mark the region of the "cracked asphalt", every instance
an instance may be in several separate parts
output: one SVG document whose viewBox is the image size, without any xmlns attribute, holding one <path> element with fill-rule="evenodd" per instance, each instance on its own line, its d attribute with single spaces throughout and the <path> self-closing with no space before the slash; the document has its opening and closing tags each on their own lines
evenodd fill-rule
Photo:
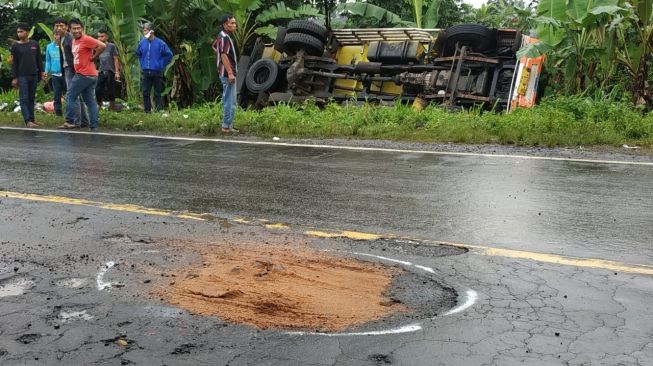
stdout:
<svg viewBox="0 0 653 366">
<path fill-rule="evenodd" d="M 400 175 L 418 176 L 403 165 L 394 173 L 380 162 L 394 159 L 391 154 L 379 159 L 364 156 L 350 163 L 364 173 L 348 170 L 343 159 L 356 159 L 355 153 L 319 152 L 303 158 L 292 148 L 241 149 L 230 145 L 213 154 L 224 157 L 215 170 L 231 165 L 230 174 L 240 165 L 261 162 L 245 169 L 248 178 L 235 183 L 203 164 L 207 145 L 160 141 L 134 141 L 104 137 L 0 133 L 0 189 L 7 191 L 90 199 L 110 203 L 131 203 L 159 209 L 211 213 L 200 220 L 68 203 L 0 196 L 0 365 L 514 365 L 653 365 L 653 275 L 548 263 L 532 258 L 513 258 L 436 243 L 445 239 L 522 250 L 651 264 L 651 191 L 645 183 L 652 177 L 651 167 L 536 164 L 527 167 L 556 175 L 539 184 L 539 175 L 530 175 L 508 190 L 526 189 L 511 207 L 501 199 L 507 196 L 499 184 L 489 184 L 474 197 L 493 196 L 470 205 L 461 195 L 441 194 L 442 204 L 431 206 L 416 201 L 437 201 L 423 183 L 412 185 Z M 368 325 L 340 334 L 293 334 L 277 329 L 262 330 L 190 314 L 168 305 L 151 295 L 152 288 L 174 282 L 177 268 L 201 263 L 201 257 L 190 249 L 169 242 L 199 242 L 278 244 L 298 243 L 319 249 L 336 250 L 358 258 L 400 267 L 455 291 L 455 299 L 436 310 Z M 335 197 L 331 204 L 317 203 L 309 191 L 324 184 L 320 175 L 311 186 L 291 172 L 292 182 L 281 179 L 284 165 L 316 173 L 324 162 L 325 175 L 337 166 L 348 179 L 393 179 L 411 201 L 384 216 L 379 213 L 389 206 L 373 205 L 356 219 L 356 212 L 384 194 L 375 193 L 376 183 L 359 182 L 359 188 L 346 187 L 342 182 L 320 191 L 319 195 L 351 190 L 354 209 L 341 212 L 335 226 L 323 225 L 344 206 L 345 197 Z M 403 218 L 389 230 L 381 230 L 385 224 L 426 207 L 454 207 L 458 199 L 478 216 L 478 222 L 460 210 L 452 213 L 467 226 L 429 219 L 443 214 L 424 213 L 402 232 L 429 240 L 359 240 L 306 235 L 306 227 L 324 227 L 376 232 L 397 232 Z M 490 171 L 485 159 L 412 157 L 421 175 L 447 177 L 457 185 L 466 181 L 453 170 Z M 557 199 L 543 190 L 547 184 L 576 205 L 576 211 L 561 212 L 562 218 L 550 218 L 558 203 L 530 209 L 529 205 Z M 490 163 L 502 173 L 490 175 L 503 183 L 524 176 L 524 164 Z M 157 162 L 166 148 L 191 159 L 173 169 L 163 171 Z M 265 178 L 282 189 L 258 200 L 259 211 L 253 201 L 268 183 L 246 189 L 254 177 Z M 392 329 L 418 323 L 419 329 L 403 333 L 360 336 L 351 333 Z M 267 227 L 258 220 L 238 220 L 243 216 L 286 220 L 291 226 Z M 204 189 L 213 201 L 201 200 L 187 193 Z M 477 295 L 472 304 L 447 316 L 449 310 L 468 304 L 470 289 Z M 303 219 L 302 202 L 312 202 L 316 207 Z M 295 163 L 264 168 L 270 159 Z M 133 164 L 146 153 L 149 169 Z M 549 219 L 538 225 L 534 211 L 543 212 Z M 589 218 L 568 221 L 579 213 L 596 212 Z M 488 201 L 495 202 L 495 209 L 474 210 Z M 411 284 L 402 283 L 404 297 L 410 296 Z M 554 232 L 555 246 L 541 240 Z M 470 231 L 484 229 L 486 234 L 469 235 Z M 188 176 L 198 165 L 205 169 Z M 400 200 L 385 196 L 392 205 Z M 620 179 L 631 183 L 619 188 Z M 237 205 L 248 200 L 241 212 Z"/>
</svg>

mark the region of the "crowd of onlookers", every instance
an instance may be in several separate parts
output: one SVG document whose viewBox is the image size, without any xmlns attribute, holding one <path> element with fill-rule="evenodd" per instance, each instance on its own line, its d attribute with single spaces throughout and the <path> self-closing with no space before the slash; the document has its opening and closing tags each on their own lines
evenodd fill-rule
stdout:
<svg viewBox="0 0 653 366">
<path fill-rule="evenodd" d="M 65 118 L 65 122 L 58 128 L 69 129 L 89 127 L 92 132 L 98 129 L 99 108 L 105 100 L 113 111 L 116 107 L 115 99 L 121 78 L 121 65 L 117 47 L 110 40 L 107 30 L 99 30 L 96 38 L 85 34 L 83 22 L 76 18 L 68 20 L 59 17 L 55 19 L 53 40 L 45 48 L 45 64 L 39 44 L 29 38 L 30 28 L 27 23 L 18 23 L 16 27 L 17 41 L 11 46 L 13 86 L 19 89 L 20 108 L 26 127 L 31 128 L 40 126 L 35 118 L 35 98 L 37 86 L 40 80 L 49 80 L 54 96 L 53 105 L 54 113 Z M 149 114 L 153 108 L 157 111 L 162 108 L 162 93 L 164 89 L 164 71 L 173 58 L 173 53 L 163 39 L 155 37 L 153 24 L 145 23 L 143 27 L 143 37 L 136 49 L 136 55 L 140 63 L 141 73 L 141 90 L 143 97 L 143 111 Z M 233 16 L 226 15 L 222 19 L 222 29 L 214 44 L 217 55 L 216 63 L 223 86 L 224 117 L 222 132 L 233 132 L 233 115 L 235 111 L 235 80 L 237 59 L 236 50 L 231 34 L 237 26 Z M 152 89 L 154 96 L 154 106 L 152 106 Z"/>
</svg>

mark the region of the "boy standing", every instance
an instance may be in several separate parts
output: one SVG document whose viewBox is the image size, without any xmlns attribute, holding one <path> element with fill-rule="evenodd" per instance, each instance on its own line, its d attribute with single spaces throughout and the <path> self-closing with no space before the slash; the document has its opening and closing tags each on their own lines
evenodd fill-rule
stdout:
<svg viewBox="0 0 653 366">
<path fill-rule="evenodd" d="M 98 104 L 100 107 L 105 99 L 109 101 L 109 110 L 115 110 L 115 100 L 116 82 L 120 81 L 120 64 L 118 56 L 118 50 L 114 43 L 109 42 L 109 39 L 107 31 L 103 29 L 98 32 L 98 40 L 106 44 L 106 49 L 99 55 L 99 71 L 97 87 L 95 92 Z"/>
<path fill-rule="evenodd" d="M 36 123 L 34 114 L 36 89 L 40 77 L 45 81 L 46 75 L 44 71 L 40 48 L 37 42 L 29 39 L 29 33 L 30 29 L 27 24 L 22 22 L 17 24 L 16 30 L 18 39 L 11 47 L 12 63 L 12 87 L 18 87 L 21 111 L 24 121 L 26 127 L 31 128 L 40 126 Z"/>
<path fill-rule="evenodd" d="M 45 73 L 51 78 L 51 82 L 54 93 L 54 104 L 55 114 L 60 117 L 62 116 L 62 100 L 63 94 L 66 88 L 66 82 L 63 74 L 62 53 L 60 45 L 61 36 L 55 32 L 54 39 L 46 48 L 46 52 Z"/>
</svg>

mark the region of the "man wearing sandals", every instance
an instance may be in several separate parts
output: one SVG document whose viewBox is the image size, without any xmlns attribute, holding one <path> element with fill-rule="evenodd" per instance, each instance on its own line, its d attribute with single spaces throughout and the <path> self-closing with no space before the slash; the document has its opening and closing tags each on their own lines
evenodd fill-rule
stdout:
<svg viewBox="0 0 653 366">
<path fill-rule="evenodd" d="M 70 91 L 72 80 L 75 74 L 74 65 L 74 56 L 72 51 L 73 37 L 69 30 L 68 21 L 61 17 L 59 17 L 54 20 L 54 32 L 60 35 L 60 46 L 66 89 Z M 81 96 L 78 100 L 78 109 L 77 109 L 74 123 L 77 128 L 84 127 L 88 127 L 89 121 L 87 110 L 83 106 Z M 58 128 L 65 128 L 65 124 Z"/>
<path fill-rule="evenodd" d="M 74 38 L 73 43 L 72 50 L 74 57 L 74 64 L 75 74 L 72 80 L 71 86 L 66 96 L 66 122 L 62 127 L 66 129 L 75 128 L 75 119 L 79 101 L 78 99 L 80 95 L 88 108 L 91 131 L 96 131 L 98 127 L 99 112 L 95 96 L 95 89 L 97 82 L 97 70 L 94 63 L 107 46 L 105 44 L 85 34 L 83 24 L 80 20 L 75 18 L 70 20 L 70 26 L 71 32 Z"/>
</svg>

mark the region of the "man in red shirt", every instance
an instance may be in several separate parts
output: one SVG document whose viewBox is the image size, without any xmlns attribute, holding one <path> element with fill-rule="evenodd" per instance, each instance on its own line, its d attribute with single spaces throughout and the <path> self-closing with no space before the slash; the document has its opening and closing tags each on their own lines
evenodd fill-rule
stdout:
<svg viewBox="0 0 653 366">
<path fill-rule="evenodd" d="M 74 120 L 75 120 L 80 94 L 88 109 L 91 131 L 96 131 L 98 127 L 99 112 L 95 96 L 95 89 L 97 82 L 98 73 L 94 62 L 104 50 L 107 45 L 89 36 L 84 34 L 83 22 L 76 18 L 72 18 L 69 23 L 71 32 L 74 38 L 72 48 L 74 59 L 74 65 L 75 73 L 66 97 L 66 122 L 60 128 L 68 129 L 75 128 Z"/>
</svg>

